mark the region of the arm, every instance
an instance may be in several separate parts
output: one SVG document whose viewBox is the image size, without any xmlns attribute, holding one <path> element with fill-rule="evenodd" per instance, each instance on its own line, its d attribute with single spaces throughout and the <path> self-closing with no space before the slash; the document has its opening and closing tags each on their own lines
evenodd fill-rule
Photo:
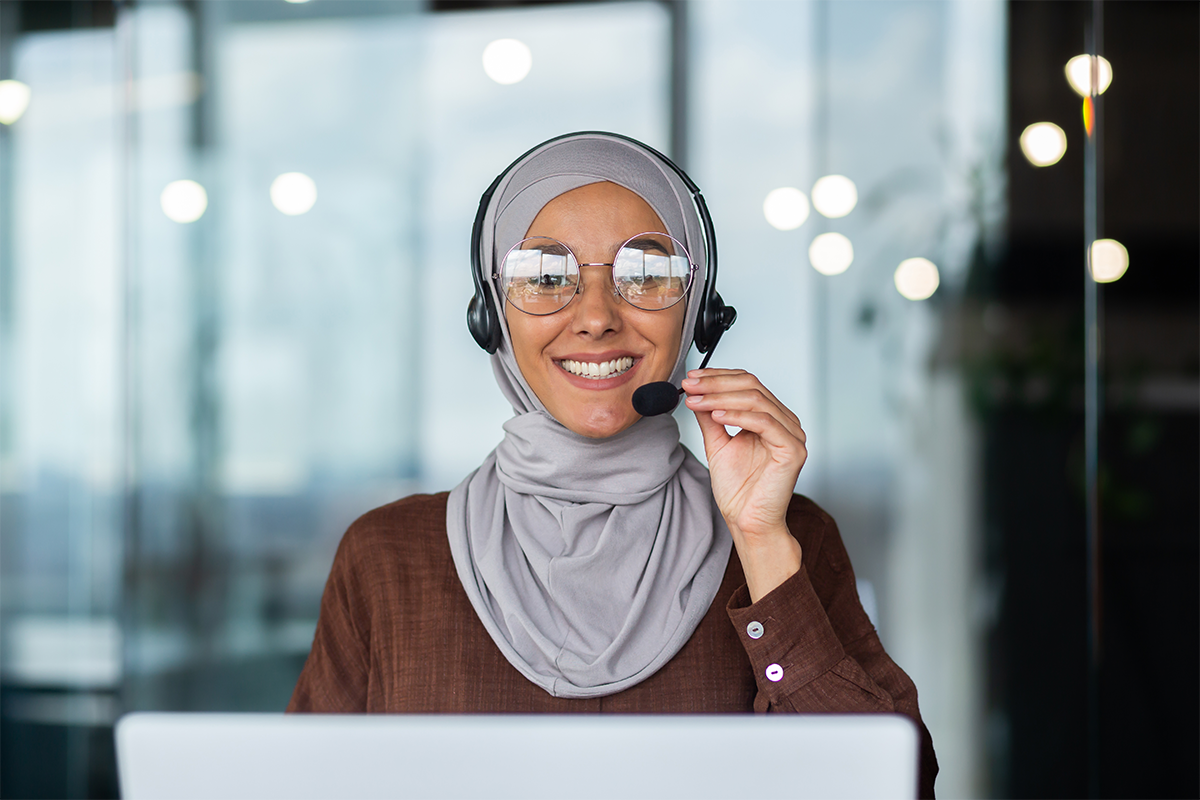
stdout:
<svg viewBox="0 0 1200 800">
<path fill-rule="evenodd" d="M 922 746 L 920 792 L 930 798 L 937 769 L 931 741 L 917 711 L 915 686 L 887 656 L 859 602 L 852 569 L 833 520 L 814 506 L 801 510 L 793 500 L 793 488 L 807 457 L 806 436 L 798 418 L 751 374 L 741 370 L 712 369 L 691 371 L 683 386 L 704 438 L 714 498 L 728 525 L 747 581 L 731 598 L 728 612 L 749 656 L 758 686 L 755 710 L 826 712 L 895 712 L 907 714 L 918 725 Z M 743 430 L 730 437 L 724 425 L 738 426 Z"/>
<path fill-rule="evenodd" d="M 887 655 L 859 600 L 853 571 L 834 521 L 822 513 L 788 514 L 793 528 L 806 531 L 805 567 L 756 603 L 751 603 L 747 587 L 741 587 L 731 598 L 727 611 L 749 656 L 758 686 L 754 710 L 789 713 L 853 713 L 888 712 L 905 714 L 917 724 L 920 743 L 919 785 L 921 797 L 933 797 L 933 785 L 938 769 L 930 735 L 920 716 L 915 685 Z M 747 628 L 757 620 L 763 627 L 761 637 L 754 639 Z M 768 677 L 767 669 L 777 663 L 776 681 Z"/>
<path fill-rule="evenodd" d="M 353 580 L 356 548 L 353 525 L 340 542 L 323 594 L 317 626 L 312 647 L 287 708 L 287 712 L 365 713 L 369 680 L 370 650 L 369 608 L 361 592 L 360 582 Z"/>
</svg>

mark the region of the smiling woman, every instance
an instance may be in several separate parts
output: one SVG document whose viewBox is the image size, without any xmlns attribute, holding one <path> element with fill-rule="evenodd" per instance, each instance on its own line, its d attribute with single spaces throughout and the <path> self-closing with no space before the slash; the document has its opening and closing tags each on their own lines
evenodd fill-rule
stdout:
<svg viewBox="0 0 1200 800">
<path fill-rule="evenodd" d="M 714 236 L 701 219 L 698 191 L 674 165 L 646 146 L 614 134 L 586 133 L 552 139 L 518 159 L 484 194 L 475 230 L 477 291 L 468 314 L 470 332 L 492 354 L 494 374 L 514 410 L 500 445 L 449 494 L 410 497 L 364 515 L 344 536 L 327 585 L 313 647 L 288 709 L 295 711 L 470 712 L 897 712 L 913 718 L 922 736 L 921 793 L 931 797 L 936 763 L 911 680 L 888 658 L 857 597 L 854 574 L 833 520 L 811 501 L 792 493 L 808 453 L 800 420 L 753 375 L 741 369 L 686 370 L 687 345 L 695 340 L 711 353 L 713 327 L 732 322 L 715 290 Z M 681 386 L 703 436 L 707 468 L 682 446 L 674 416 L 640 416 L 631 403 L 635 389 L 662 380 Z"/>
</svg>

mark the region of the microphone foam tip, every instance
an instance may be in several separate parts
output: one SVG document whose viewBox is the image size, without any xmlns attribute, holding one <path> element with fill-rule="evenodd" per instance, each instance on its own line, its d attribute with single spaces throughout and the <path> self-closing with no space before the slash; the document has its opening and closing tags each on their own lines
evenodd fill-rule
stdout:
<svg viewBox="0 0 1200 800">
<path fill-rule="evenodd" d="M 680 394 L 679 388 L 669 382 L 661 381 L 646 384 L 638 388 L 632 396 L 632 404 L 635 411 L 642 416 L 654 416 L 670 412 L 677 406 Z"/>
</svg>

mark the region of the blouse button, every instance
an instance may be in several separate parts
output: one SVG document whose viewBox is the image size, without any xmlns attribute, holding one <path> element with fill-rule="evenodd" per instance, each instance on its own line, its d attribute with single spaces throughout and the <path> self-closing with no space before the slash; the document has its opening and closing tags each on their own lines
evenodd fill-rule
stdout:
<svg viewBox="0 0 1200 800">
<path fill-rule="evenodd" d="M 779 664 L 775 663 L 768 666 L 765 671 L 765 674 L 768 679 L 773 682 L 777 682 L 781 680 L 783 676 L 783 669 Z"/>
<path fill-rule="evenodd" d="M 764 627 L 759 621 L 753 621 L 748 624 L 746 631 L 749 637 L 756 640 L 762 637 L 764 633 Z"/>
</svg>

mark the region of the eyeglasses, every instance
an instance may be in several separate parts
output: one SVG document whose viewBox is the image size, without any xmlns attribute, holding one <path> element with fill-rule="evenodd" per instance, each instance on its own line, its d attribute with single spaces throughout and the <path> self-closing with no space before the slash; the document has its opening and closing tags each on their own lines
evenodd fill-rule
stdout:
<svg viewBox="0 0 1200 800">
<path fill-rule="evenodd" d="M 645 232 L 634 236 L 621 245 L 612 263 L 601 262 L 580 264 L 569 246 L 551 237 L 530 237 L 519 242 L 510 249 L 502 260 L 499 272 L 494 274 L 507 301 L 523 312 L 534 315 L 550 315 L 566 307 L 580 287 L 580 266 L 611 266 L 614 291 L 632 305 L 643 310 L 665 310 L 687 296 L 696 268 L 683 244 L 665 233 Z"/>
</svg>

